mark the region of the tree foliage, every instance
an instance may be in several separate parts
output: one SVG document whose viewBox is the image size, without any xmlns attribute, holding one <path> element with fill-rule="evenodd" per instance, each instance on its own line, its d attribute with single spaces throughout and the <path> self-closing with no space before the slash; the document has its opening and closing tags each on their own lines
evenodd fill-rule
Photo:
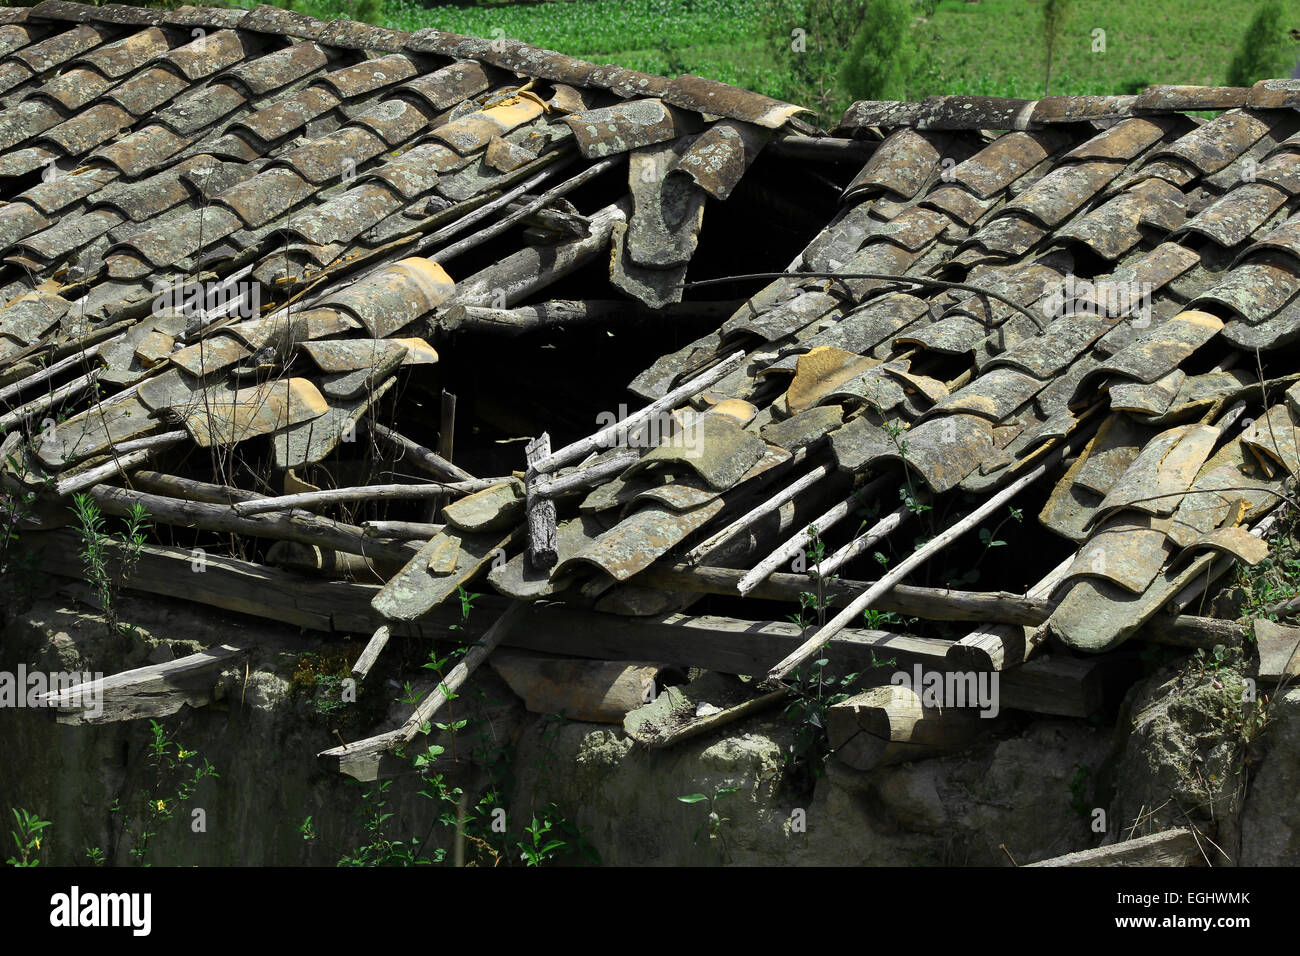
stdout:
<svg viewBox="0 0 1300 956">
<path fill-rule="evenodd" d="M 916 62 L 917 53 L 912 33 L 913 5 L 907 0 L 871 0 L 865 5 L 861 21 L 843 67 L 843 84 L 853 98 L 878 99 L 906 99 L 907 83 Z"/>
<path fill-rule="evenodd" d="M 1288 37 L 1283 5 L 1279 0 L 1266 0 L 1258 9 L 1247 27 L 1236 53 L 1228 68 L 1227 83 L 1232 86 L 1247 87 L 1262 79 L 1289 76 L 1295 62 L 1296 52 Z"/>
</svg>

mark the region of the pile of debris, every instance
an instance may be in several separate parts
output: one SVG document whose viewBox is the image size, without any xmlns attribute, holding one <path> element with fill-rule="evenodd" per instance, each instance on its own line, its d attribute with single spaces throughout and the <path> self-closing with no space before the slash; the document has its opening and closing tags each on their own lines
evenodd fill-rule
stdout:
<svg viewBox="0 0 1300 956">
<path fill-rule="evenodd" d="M 1137 95 L 855 103 L 833 135 L 808 126 L 797 107 L 691 75 L 668 80 L 509 42 L 314 20 L 291 11 L 90 7 L 55 1 L 0 12 L 0 299 L 0 401 L 7 516 L 51 572 L 81 576 L 68 499 L 82 494 L 107 516 L 143 509 L 161 537 L 142 548 L 126 586 L 319 629 L 373 635 L 354 672 L 362 680 L 392 635 L 445 637 L 473 586 L 497 592 L 474 605 L 477 643 L 401 728 L 321 755 L 354 776 L 375 776 L 497 644 L 605 663 L 547 678 L 611 719 L 655 694 L 653 661 L 752 677 L 752 696 L 679 714 L 627 725 L 648 746 L 664 746 L 776 702 L 823 657 L 850 671 L 891 659 L 903 673 L 1000 677 L 1000 707 L 1071 716 L 1094 713 L 1129 637 L 1202 648 L 1242 641 L 1241 624 L 1190 614 L 1234 561 L 1261 562 L 1266 533 L 1300 466 L 1300 375 L 1290 371 L 1300 328 L 1300 81 L 1265 81 L 1250 89 L 1156 87 Z M 982 725 L 912 683 L 871 689 L 837 708 L 830 732 L 840 758 L 861 768 L 958 746 Z M 583 387 L 550 344 L 578 335 L 595 384 L 638 357 L 626 347 L 599 352 L 602 333 L 633 334 L 658 357 L 623 390 Z M 977 536 L 987 551 L 1009 515 L 1017 532 L 991 576 L 1016 589 L 958 590 L 940 565 Z M 470 388 L 482 369 L 446 359 L 476 347 L 507 364 L 494 404 L 443 389 L 453 375 Z M 550 417 L 570 442 L 510 425 Z M 814 618 L 786 623 L 770 601 L 805 607 Z M 423 480 L 386 481 L 399 461 Z M 830 186 L 839 206 L 818 220 L 820 200 Z"/>
</svg>

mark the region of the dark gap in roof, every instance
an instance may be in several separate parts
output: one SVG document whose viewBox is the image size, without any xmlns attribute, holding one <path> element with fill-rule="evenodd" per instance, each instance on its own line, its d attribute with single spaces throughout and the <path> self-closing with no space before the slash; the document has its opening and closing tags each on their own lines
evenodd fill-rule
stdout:
<svg viewBox="0 0 1300 956">
<path fill-rule="evenodd" d="M 944 353 L 922 349 L 912 359 L 910 371 L 915 374 L 928 376 L 945 383 L 953 380 L 971 367 L 972 352 L 956 354 Z"/>
</svg>

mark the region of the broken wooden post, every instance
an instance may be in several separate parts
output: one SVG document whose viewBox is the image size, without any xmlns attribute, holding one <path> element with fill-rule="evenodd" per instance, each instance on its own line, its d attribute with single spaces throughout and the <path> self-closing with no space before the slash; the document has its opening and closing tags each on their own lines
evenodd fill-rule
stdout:
<svg viewBox="0 0 1300 956">
<path fill-rule="evenodd" d="M 380 655 L 390 638 L 390 628 L 386 624 L 377 628 L 361 654 L 350 670 L 358 682 L 364 680 Z"/>
<path fill-rule="evenodd" d="M 540 474 L 537 463 L 550 456 L 550 440 L 548 432 L 529 442 L 525 449 L 527 464 L 525 483 L 526 487 L 526 517 L 528 529 L 528 560 L 536 570 L 547 571 L 558 562 L 556 508 L 552 500 L 538 493 L 537 487 Z"/>
<path fill-rule="evenodd" d="M 1026 623 L 1026 627 L 993 623 L 972 632 L 953 645 L 948 655 L 954 666 L 982 671 L 999 671 L 1022 664 L 1038 646 L 1031 639 L 1025 628 L 1039 625 Z M 1073 564 L 1076 554 L 1072 553 L 1067 557 L 1027 592 L 1026 598 L 1045 603 Z"/>
</svg>

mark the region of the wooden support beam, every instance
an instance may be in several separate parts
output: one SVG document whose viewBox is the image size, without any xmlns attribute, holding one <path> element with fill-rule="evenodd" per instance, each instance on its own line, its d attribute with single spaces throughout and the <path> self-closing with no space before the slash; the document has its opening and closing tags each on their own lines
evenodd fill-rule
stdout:
<svg viewBox="0 0 1300 956">
<path fill-rule="evenodd" d="M 55 482 L 54 493 L 60 497 L 65 497 L 98 485 L 105 480 L 130 471 L 149 460 L 157 452 L 155 447 L 147 447 L 120 455 L 116 455 L 109 461 L 83 471 L 73 473 Z"/>
<path fill-rule="evenodd" d="M 166 497 L 223 505 L 238 501 L 261 499 L 264 495 L 247 490 L 141 469 L 131 475 L 129 484 L 136 489 Z"/>
<path fill-rule="evenodd" d="M 56 721 L 66 724 L 94 724 L 163 717 L 174 713 L 184 705 L 196 707 L 210 703 L 222 669 L 247 652 L 245 648 L 224 644 L 174 660 L 124 671 L 100 680 L 41 695 L 41 705 L 55 708 Z"/>
<path fill-rule="evenodd" d="M 418 500 L 450 492 L 469 494 L 511 480 L 509 476 L 453 482 L 434 482 L 427 484 L 381 484 L 340 488 L 263 498 L 233 503 L 232 508 L 237 515 L 250 516 L 302 508 L 316 508 L 355 501 L 396 500 Z"/>
<path fill-rule="evenodd" d="M 59 406 L 65 400 L 82 392 L 91 387 L 102 373 L 103 368 L 95 368 L 42 396 L 16 408 L 0 417 L 0 431 L 6 431 L 37 415 Z"/>
<path fill-rule="evenodd" d="M 538 481 L 533 490 L 536 495 L 551 499 L 590 488 L 615 475 L 619 474 L 641 458 L 636 450 L 614 455 L 609 458 L 562 476 Z"/>
<path fill-rule="evenodd" d="M 143 506 L 154 523 L 211 531 L 248 535 L 275 540 L 286 540 L 359 555 L 400 565 L 410 560 L 419 548 L 404 542 L 387 542 L 365 537 L 357 527 L 305 514 L 244 516 L 234 513 L 229 505 L 175 499 L 135 490 L 100 484 L 89 489 L 89 494 L 104 513 L 126 517 L 134 504 Z"/>
<path fill-rule="evenodd" d="M 847 139 L 836 137 L 816 137 L 798 134 L 787 134 L 773 139 L 766 147 L 766 152 L 774 155 L 793 159 L 832 162 L 865 163 L 875 152 L 879 145 L 879 141 Z"/>
<path fill-rule="evenodd" d="M 1029 628 L 1037 627 L 1042 621 L 991 623 L 1002 619 L 989 616 L 987 625 L 972 632 L 952 646 L 949 655 L 955 666 L 982 671 L 999 671 L 1022 664 L 1040 646 L 1032 641 Z M 1047 600 L 1073 564 L 1076 556 L 1073 552 L 1028 591 L 1025 598 L 1040 603 L 1047 617 L 1051 615 Z"/>
<path fill-rule="evenodd" d="M 1202 854 L 1192 829 L 1178 828 L 1093 849 L 1077 852 L 1026 865 L 1040 867 L 1150 867 L 1163 866 L 1178 867 L 1192 865 Z"/>
<path fill-rule="evenodd" d="M 576 175 L 550 189 L 506 215 L 501 217 L 493 224 L 449 246 L 428 255 L 442 264 L 462 254 L 503 233 L 521 221 L 621 163 L 626 157 L 620 154 L 597 161 Z M 573 158 L 569 157 L 560 162 L 566 166 Z M 554 170 L 547 170 L 548 175 Z"/>
<path fill-rule="evenodd" d="M 1047 620 L 1056 604 L 1031 591 L 1030 596 L 1003 592 L 978 592 L 897 584 L 874 602 L 877 609 L 931 620 L 992 622 L 989 627 L 1005 624 L 1035 627 Z M 1158 615 L 1146 624 L 1142 637 L 1153 642 L 1188 648 L 1211 648 L 1217 643 L 1238 644 L 1246 634 L 1244 627 L 1236 622 L 1184 615 Z M 686 565 L 681 563 L 673 565 L 657 564 L 636 576 L 633 581 L 658 587 L 695 593 L 734 596 L 740 579 L 746 572 L 736 569 Z M 815 588 L 811 578 L 805 575 L 775 573 L 752 590 L 746 597 L 798 603 L 801 595 Z M 830 607 L 847 607 L 853 599 L 879 583 L 840 578 L 824 585 Z M 953 664 L 964 668 L 991 669 L 967 654 L 968 648 L 956 650 L 960 643 L 953 644 Z M 1004 657 L 1004 667 L 1016 666 L 1013 657 Z"/>
<path fill-rule="evenodd" d="M 562 655 L 607 660 L 653 660 L 733 674 L 757 674 L 772 659 L 798 646 L 806 632 L 793 623 L 678 614 L 639 619 L 556 605 L 535 605 L 502 642 L 507 646 Z M 328 581 L 215 555 L 205 558 L 203 573 L 194 573 L 192 553 L 180 548 L 145 546 L 134 574 L 122 585 L 129 590 L 167 596 L 327 632 L 370 634 L 388 622 L 369 605 L 379 586 L 345 581 Z M 1105 658 L 1077 659 L 1047 654 L 999 676 L 1003 707 L 1066 716 L 1089 716 L 1101 702 L 1101 690 L 1097 677 Z M 893 658 L 902 667 L 918 663 L 939 671 L 951 666 L 945 655 L 951 642 L 881 631 L 845 630 L 831 640 L 831 653 L 847 669 L 867 670 Z M 22 548 L 43 550 L 41 559 L 47 571 L 84 581 L 75 532 L 66 530 L 24 533 Z M 460 623 L 459 608 L 438 606 L 418 621 L 401 624 L 401 634 L 445 639 L 448 624 Z M 476 611 L 501 614 L 513 602 L 488 594 L 476 601 Z M 479 632 L 483 618 L 476 613 L 464 634 L 470 640 Z"/>
<path fill-rule="evenodd" d="M 832 575 L 845 563 L 864 553 L 899 527 L 912 512 L 910 508 L 903 505 L 881 518 L 869 529 L 846 544 L 820 563 L 815 570 L 822 575 Z"/>
<path fill-rule="evenodd" d="M 608 254 L 614 224 L 626 221 L 631 212 L 631 197 L 625 197 L 590 216 L 591 233 L 586 237 L 545 247 L 527 247 L 498 261 L 458 283 L 453 301 L 446 303 L 448 309 L 458 304 L 480 306 L 512 306 L 565 277 L 597 257 Z"/>
<path fill-rule="evenodd" d="M 91 361 L 98 352 L 100 346 L 94 345 L 83 351 L 73 353 L 17 381 L 0 388 L 0 402 L 5 402 L 27 390 L 50 380 L 62 372 L 79 364 L 83 364 L 92 372 L 95 364 Z"/>
<path fill-rule="evenodd" d="M 443 532 L 447 525 L 434 523 L 376 520 L 362 522 L 361 528 L 363 535 L 369 538 L 375 538 L 395 540 L 411 540 L 426 541 Z"/>
<path fill-rule="evenodd" d="M 753 508 L 687 552 L 683 559 L 691 565 L 702 560 L 714 550 L 780 507 L 834 472 L 832 465 L 825 463 L 818 465 L 774 495 L 765 499 Z"/>
<path fill-rule="evenodd" d="M 652 309 L 640 302 L 629 300 L 553 300 L 545 302 L 504 309 L 481 306 L 454 305 L 440 319 L 439 326 L 448 331 L 463 329 L 475 332 L 514 336 L 550 328 L 578 325 L 625 325 L 636 322 L 676 322 L 710 318 L 723 319 L 733 314 L 740 304 L 736 301 L 697 301 L 674 303 L 660 309 Z"/>
</svg>

